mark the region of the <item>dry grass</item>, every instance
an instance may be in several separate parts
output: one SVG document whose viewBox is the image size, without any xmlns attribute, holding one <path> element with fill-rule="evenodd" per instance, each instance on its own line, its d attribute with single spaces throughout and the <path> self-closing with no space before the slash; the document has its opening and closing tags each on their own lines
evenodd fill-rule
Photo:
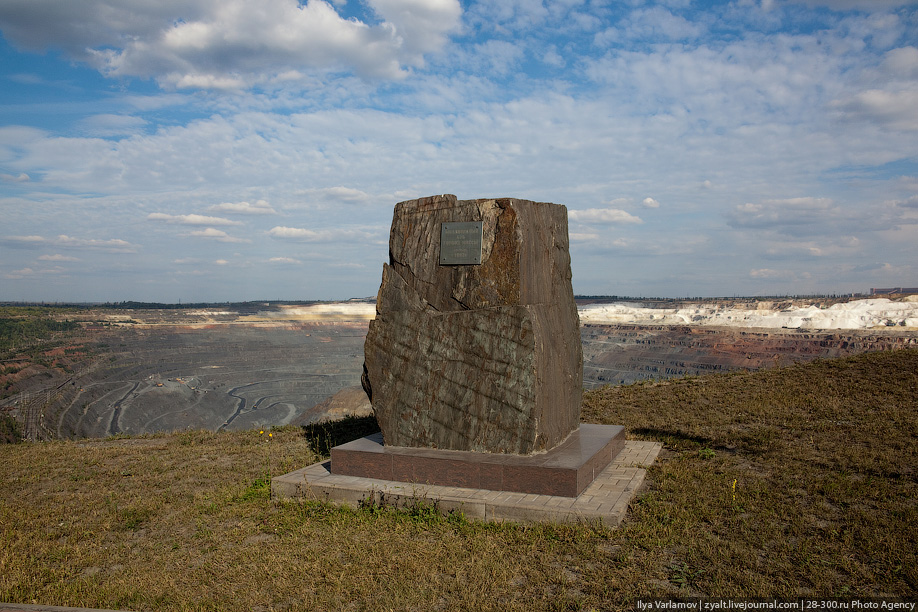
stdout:
<svg viewBox="0 0 918 612">
<path fill-rule="evenodd" d="M 314 462 L 334 431 L 290 429 L 217 434 L 190 432 L 154 437 L 0 446 L 0 601 L 137 610 L 442 610 L 621 609 L 645 595 L 916 595 L 917 478 L 918 351 L 897 351 L 768 371 L 601 389 L 585 395 L 584 421 L 626 424 L 632 437 L 662 440 L 668 449 L 649 474 L 653 485 L 633 503 L 628 520 L 614 532 L 595 525 L 493 525 L 437 515 L 424 503 L 407 513 L 372 507 L 355 511 L 318 504 L 274 503 L 269 498 L 268 478 Z"/>
</svg>

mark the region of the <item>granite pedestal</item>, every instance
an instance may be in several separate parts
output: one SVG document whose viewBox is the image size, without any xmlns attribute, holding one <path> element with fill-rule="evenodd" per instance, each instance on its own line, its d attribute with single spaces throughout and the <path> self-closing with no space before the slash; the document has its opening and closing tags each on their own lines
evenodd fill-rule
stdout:
<svg viewBox="0 0 918 612">
<path fill-rule="evenodd" d="M 549 451 L 530 455 L 517 455 L 422 448 L 384 446 L 381 432 L 331 449 L 331 471 L 335 474 L 409 483 L 572 497 L 579 495 L 625 446 L 624 428 L 620 426 L 583 424 L 562 443 Z"/>
</svg>

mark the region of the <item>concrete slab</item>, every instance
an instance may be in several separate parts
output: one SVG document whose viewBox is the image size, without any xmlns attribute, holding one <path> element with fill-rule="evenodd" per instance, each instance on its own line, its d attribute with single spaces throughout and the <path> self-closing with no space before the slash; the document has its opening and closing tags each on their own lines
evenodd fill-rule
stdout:
<svg viewBox="0 0 918 612">
<path fill-rule="evenodd" d="M 646 470 L 654 461 L 662 448 L 659 443 L 643 441 L 625 441 L 624 448 L 578 497 L 535 494 L 421 484 L 412 484 L 380 479 L 345 476 L 332 473 L 330 461 L 321 462 L 272 479 L 272 497 L 276 499 L 316 500 L 354 507 L 369 503 L 408 508 L 419 501 L 436 504 L 442 512 L 461 511 L 468 517 L 492 521 L 530 521 L 575 522 L 583 520 L 598 520 L 613 528 L 620 523 L 634 494 L 644 481 Z"/>
</svg>

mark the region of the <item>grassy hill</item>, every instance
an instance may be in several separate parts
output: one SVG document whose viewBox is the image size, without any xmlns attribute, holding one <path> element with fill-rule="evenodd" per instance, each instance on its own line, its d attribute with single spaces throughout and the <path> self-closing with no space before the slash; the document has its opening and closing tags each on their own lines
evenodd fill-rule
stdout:
<svg viewBox="0 0 918 612">
<path fill-rule="evenodd" d="M 430 500 L 405 513 L 380 508 L 339 509 L 321 503 L 274 503 L 269 496 L 269 477 L 315 462 L 330 444 L 373 425 L 365 420 L 322 428 L 222 433 L 189 432 L 139 438 L 1 445 L 0 454 L 0 601 L 136 610 L 505 610 L 624 609 L 640 596 L 917 596 L 916 543 L 918 524 L 918 352 L 904 350 L 770 370 L 604 388 L 586 394 L 583 421 L 626 424 L 630 437 L 662 441 L 666 449 L 649 473 L 651 485 L 636 498 L 622 527 L 610 531 L 598 525 L 493 525 L 435 513 Z"/>
</svg>

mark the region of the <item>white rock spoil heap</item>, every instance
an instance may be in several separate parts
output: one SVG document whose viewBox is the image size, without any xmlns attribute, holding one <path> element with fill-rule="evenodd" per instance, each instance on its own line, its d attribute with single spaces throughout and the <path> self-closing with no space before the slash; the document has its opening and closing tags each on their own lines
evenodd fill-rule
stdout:
<svg viewBox="0 0 918 612">
<path fill-rule="evenodd" d="M 918 296 L 911 296 L 900 301 L 883 298 L 857 300 L 821 308 L 814 305 L 789 308 L 785 310 L 763 309 L 746 309 L 717 305 L 698 304 L 673 308 L 647 308 L 628 303 L 594 304 L 583 306 L 579 309 L 581 323 L 606 324 L 717 326 L 747 328 L 824 330 L 843 329 L 847 330 L 888 328 L 890 327 L 918 329 Z"/>
</svg>

